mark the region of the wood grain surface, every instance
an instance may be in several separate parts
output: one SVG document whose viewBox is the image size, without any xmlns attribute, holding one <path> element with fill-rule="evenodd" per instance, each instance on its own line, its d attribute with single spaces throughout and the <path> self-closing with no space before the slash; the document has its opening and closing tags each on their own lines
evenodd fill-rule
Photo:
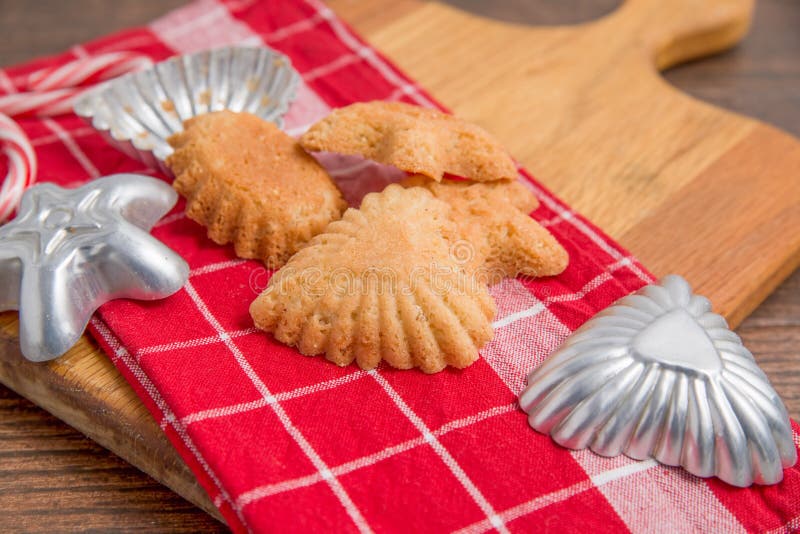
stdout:
<svg viewBox="0 0 800 534">
<path fill-rule="evenodd" d="M 128 528 L 150 528 L 156 530 L 215 531 L 221 527 L 214 520 L 57 420 L 0 386 L 0 454 L 3 458 L 0 482 L 0 526 L 27 531 Z M 764 0 L 758 5 L 752 34 L 739 47 L 720 56 L 673 69 L 665 77 L 677 87 L 702 98 L 766 120 L 800 136 L 800 62 L 797 57 L 800 50 L 800 5 L 791 0 Z M 71 2 L 43 1 L 32 2 L 0 0 L 0 28 L 6 38 L 0 41 L 0 66 L 25 60 L 40 54 L 59 51 L 67 46 L 130 25 L 144 22 L 182 2 L 75 0 Z M 796 350 L 800 337 L 800 275 L 795 274 L 738 329 L 797 418 L 800 414 L 800 366 Z M 591 20 L 612 10 L 617 2 L 606 0 L 595 2 L 575 1 L 555 2 L 518 0 L 497 2 L 458 1 L 453 3 L 482 14 L 513 22 L 531 24 L 571 23 Z M 337 2 L 333 7 L 361 20 L 360 30 L 369 32 L 371 6 L 351 1 Z M 140 423 L 136 432 L 159 430 L 139 407 L 131 407 Z M 172 476 L 180 478 L 186 469 L 162 450 Z M 411 4 L 399 0 L 376 9 L 400 14 Z M 6 344 L 0 350 L 4 356 L 2 365 L 12 365 L 17 352 Z M 782 135 L 776 134 L 775 143 L 769 143 L 780 161 Z M 797 228 L 777 226 L 764 231 L 798 234 Z M 725 171 L 737 171 L 736 159 L 725 162 Z M 69 361 L 60 363 L 64 376 L 69 376 Z M 105 393 L 129 398 L 130 392 L 112 391 Z M 756 150 L 742 137 L 743 150 Z M 713 191 L 713 179 L 700 184 Z M 594 214 L 604 228 L 614 228 L 602 222 L 602 214 Z M 540 166 L 530 165 L 541 177 Z M 645 236 L 632 236 L 646 244 Z M 113 440 L 106 436 L 104 442 L 113 444 Z M 744 205 L 728 209 L 748 209 Z M 519 148 L 511 148 L 520 157 Z M 624 237 L 624 228 L 616 229 Z M 81 392 L 72 392 L 79 400 Z"/>
</svg>

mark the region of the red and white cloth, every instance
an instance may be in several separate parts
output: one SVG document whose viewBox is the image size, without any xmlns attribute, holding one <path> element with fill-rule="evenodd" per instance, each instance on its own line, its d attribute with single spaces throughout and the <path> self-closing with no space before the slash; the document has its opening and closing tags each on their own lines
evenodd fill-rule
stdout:
<svg viewBox="0 0 800 534">
<path fill-rule="evenodd" d="M 102 307 L 90 328 L 125 377 L 130 381 L 234 530 L 441 531 L 584 531 L 689 532 L 784 531 L 800 529 L 800 468 L 788 469 L 781 485 L 738 490 L 719 481 L 697 479 L 682 470 L 623 458 L 605 459 L 586 451 L 570 452 L 530 429 L 515 400 L 527 373 L 580 324 L 618 298 L 651 281 L 651 276 L 632 256 L 522 172 L 543 203 L 533 216 L 545 223 L 571 253 L 570 267 L 559 277 L 533 281 L 507 280 L 492 290 L 498 304 L 495 337 L 475 364 L 462 371 L 449 370 L 430 376 L 414 371 L 341 369 L 319 358 L 306 358 L 253 329 L 247 306 L 270 277 L 258 262 L 237 260 L 231 248 L 217 246 L 205 237 L 205 230 L 182 215 L 182 202 L 152 232 L 187 259 L 193 271 L 183 291 L 159 302 L 114 301 Z M 293 1 L 199 0 L 150 24 L 76 47 L 68 53 L 0 71 L 0 95 L 23 90 L 29 72 L 82 56 L 121 51 L 144 53 L 155 61 L 177 54 L 227 44 L 268 45 L 287 54 L 304 77 L 298 99 L 287 116 L 286 129 L 296 133 L 335 107 L 361 100 L 386 99 L 439 107 L 425 92 L 355 34 L 318 0 Z M 151 172 L 108 145 L 76 116 L 22 119 L 20 123 L 35 145 L 40 163 L 40 180 L 72 185 L 114 172 Z"/>
</svg>

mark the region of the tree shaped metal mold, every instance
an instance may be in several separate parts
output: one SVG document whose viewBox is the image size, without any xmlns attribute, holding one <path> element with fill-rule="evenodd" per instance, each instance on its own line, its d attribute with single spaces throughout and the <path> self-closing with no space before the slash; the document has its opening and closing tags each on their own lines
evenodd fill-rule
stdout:
<svg viewBox="0 0 800 534">
<path fill-rule="evenodd" d="M 652 458 L 666 465 L 679 466 L 700 477 L 716 476 L 732 485 L 773 484 L 782 480 L 784 468 L 795 464 L 797 455 L 788 414 L 783 403 L 752 356 L 721 316 L 712 312 L 709 300 L 693 294 L 687 282 L 678 275 L 667 276 L 658 284 L 649 285 L 600 312 L 571 336 L 543 365 L 529 374 L 527 387 L 520 396 L 520 403 L 534 429 L 551 435 L 556 442 L 571 449 L 589 448 L 601 456 L 615 456 L 623 453 L 634 459 Z"/>
</svg>

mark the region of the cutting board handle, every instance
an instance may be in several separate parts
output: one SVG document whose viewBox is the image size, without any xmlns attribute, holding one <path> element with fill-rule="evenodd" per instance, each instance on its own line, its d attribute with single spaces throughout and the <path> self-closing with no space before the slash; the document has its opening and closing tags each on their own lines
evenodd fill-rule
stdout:
<svg viewBox="0 0 800 534">
<path fill-rule="evenodd" d="M 616 27 L 615 31 L 634 39 L 636 47 L 648 54 L 656 68 L 661 70 L 690 59 L 716 53 L 737 43 L 749 30 L 755 0 L 629 0 L 602 21 Z"/>
</svg>

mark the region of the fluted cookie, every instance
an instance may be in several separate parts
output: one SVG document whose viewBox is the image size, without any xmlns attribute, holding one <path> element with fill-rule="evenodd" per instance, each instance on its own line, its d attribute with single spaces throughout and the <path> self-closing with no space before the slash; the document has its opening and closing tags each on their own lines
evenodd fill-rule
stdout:
<svg viewBox="0 0 800 534">
<path fill-rule="evenodd" d="M 531 191 L 517 180 L 508 180 L 480 183 L 445 179 L 440 183 L 418 175 L 402 181 L 404 187 L 421 187 L 431 191 L 433 195 L 451 206 L 453 218 L 459 226 L 465 239 L 474 246 L 474 256 L 478 265 L 482 265 L 482 273 L 488 283 L 496 283 L 500 278 L 521 275 L 539 277 L 560 274 L 566 267 L 569 259 L 567 252 L 551 233 L 528 215 L 538 206 L 538 201 Z"/>
<path fill-rule="evenodd" d="M 186 212 L 189 217 L 206 227 L 210 238 L 219 244 L 233 243 L 238 257 L 262 259 L 270 268 L 280 267 L 304 243 L 323 230 L 330 221 L 338 219 L 347 206 L 341 194 L 324 169 L 294 140 L 273 124 L 251 114 L 221 111 L 202 115 L 185 121 L 184 130 L 168 139 L 175 152 L 165 161 L 175 175 L 174 188 L 187 199 Z"/>
<path fill-rule="evenodd" d="M 380 193 L 367 194 L 359 209 L 348 209 L 341 220 L 333 222 L 289 260 L 286 266 L 274 275 L 265 291 L 251 304 L 250 312 L 257 327 L 272 333 L 277 340 L 295 347 L 305 355 L 325 354 L 327 359 L 340 365 L 347 365 L 354 361 L 363 369 L 374 369 L 382 359 L 392 366 L 403 369 L 417 367 L 428 373 L 440 371 L 447 365 L 462 368 L 477 360 L 479 350 L 492 336 L 491 321 L 495 313 L 495 305 L 485 285 L 476 280 L 467 265 L 452 254 L 452 248 L 461 236 L 450 215 L 451 208 L 423 188 L 406 189 L 394 183 Z"/>
<path fill-rule="evenodd" d="M 309 129 L 299 140 L 308 151 L 321 151 L 357 155 L 410 172 L 422 174 L 438 181 L 447 173 L 479 181 L 517 178 L 516 166 L 504 147 L 480 127 L 436 110 L 401 103 L 375 101 L 354 104 L 336 110 Z"/>
</svg>

